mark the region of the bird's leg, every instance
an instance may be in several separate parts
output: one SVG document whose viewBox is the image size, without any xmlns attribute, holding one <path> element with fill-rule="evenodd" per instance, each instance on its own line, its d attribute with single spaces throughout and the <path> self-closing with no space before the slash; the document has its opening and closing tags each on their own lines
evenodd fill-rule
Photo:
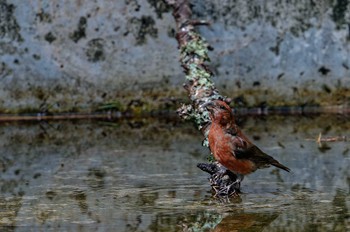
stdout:
<svg viewBox="0 0 350 232">
<path fill-rule="evenodd" d="M 236 180 L 230 184 L 227 185 L 222 191 L 224 190 L 226 195 L 227 195 L 227 196 L 236 194 L 240 191 L 241 181 L 243 180 L 244 176 L 245 175 L 239 174 L 235 174 L 236 176 Z M 230 194 L 230 192 L 232 189 L 233 187 L 233 190 Z"/>
<path fill-rule="evenodd" d="M 228 196 L 234 193 L 235 193 L 235 188 L 234 190 L 231 194 L 230 192 L 231 188 L 235 183 L 236 182 L 233 183 L 228 185 L 223 188 L 220 192 L 225 194 L 224 195 Z"/>
<path fill-rule="evenodd" d="M 214 197 L 218 196 L 220 197 L 224 195 L 225 195 L 226 180 L 225 175 L 227 175 L 227 170 L 225 169 L 220 169 L 210 176 L 209 180 L 211 184 L 211 185 L 215 192 L 215 196 Z"/>
<path fill-rule="evenodd" d="M 211 179 L 212 186 L 216 193 L 215 196 L 231 196 L 237 194 L 239 191 L 240 182 L 243 178 L 243 176 L 237 176 L 237 174 L 233 173 L 230 171 L 226 169 L 221 169 L 221 170 L 214 174 L 212 178 Z"/>
<path fill-rule="evenodd" d="M 236 185 L 235 187 L 236 183 L 237 182 L 234 182 L 225 186 L 220 186 L 222 187 L 218 189 L 220 190 L 215 189 L 217 193 L 216 192 L 215 196 L 219 195 L 220 196 L 229 196 L 238 195 L 239 189 L 237 189 Z"/>
<path fill-rule="evenodd" d="M 244 176 L 245 175 L 240 174 L 236 174 L 237 179 L 236 180 L 233 184 L 236 185 L 236 189 L 240 189 L 241 185 L 242 180 L 243 182 Z"/>
</svg>

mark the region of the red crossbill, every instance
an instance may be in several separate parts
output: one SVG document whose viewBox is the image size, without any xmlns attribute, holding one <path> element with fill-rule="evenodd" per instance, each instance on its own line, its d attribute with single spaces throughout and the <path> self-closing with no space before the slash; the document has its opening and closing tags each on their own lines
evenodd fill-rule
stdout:
<svg viewBox="0 0 350 232">
<path fill-rule="evenodd" d="M 251 173 L 259 169 L 268 167 L 272 165 L 289 172 L 291 170 L 280 163 L 272 157 L 268 155 L 261 150 L 248 139 L 236 124 L 232 110 L 224 101 L 216 100 L 206 104 L 205 107 L 210 112 L 211 124 L 208 137 L 210 150 L 217 161 L 229 170 L 239 176 L 238 181 L 239 183 L 243 178 L 243 176 Z"/>
</svg>

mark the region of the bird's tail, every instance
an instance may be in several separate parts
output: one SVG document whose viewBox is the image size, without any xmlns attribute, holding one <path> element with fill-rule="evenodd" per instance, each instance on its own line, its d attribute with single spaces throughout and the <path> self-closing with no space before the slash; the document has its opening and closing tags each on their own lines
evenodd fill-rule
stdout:
<svg viewBox="0 0 350 232">
<path fill-rule="evenodd" d="M 290 169 L 287 167 L 283 165 L 277 161 L 275 159 L 276 162 L 271 163 L 272 165 L 279 168 L 284 170 L 288 172 L 290 172 Z"/>
</svg>

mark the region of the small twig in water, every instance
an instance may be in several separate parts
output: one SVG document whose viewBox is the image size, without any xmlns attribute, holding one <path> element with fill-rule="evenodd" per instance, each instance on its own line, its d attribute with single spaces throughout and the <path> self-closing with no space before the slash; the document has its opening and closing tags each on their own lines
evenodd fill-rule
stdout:
<svg viewBox="0 0 350 232">
<path fill-rule="evenodd" d="M 322 142 L 335 142 L 348 141 L 347 136 L 336 136 L 324 137 L 323 138 L 322 133 L 319 133 L 318 137 L 316 139 L 312 138 L 307 138 L 306 140 L 316 141 L 320 146 Z"/>
</svg>

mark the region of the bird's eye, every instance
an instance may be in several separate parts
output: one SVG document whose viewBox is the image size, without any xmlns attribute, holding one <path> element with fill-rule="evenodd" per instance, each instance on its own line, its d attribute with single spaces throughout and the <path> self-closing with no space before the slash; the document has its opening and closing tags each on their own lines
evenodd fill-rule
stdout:
<svg viewBox="0 0 350 232">
<path fill-rule="evenodd" d="M 225 106 L 220 106 L 220 109 L 224 109 L 225 110 L 226 109 Z"/>
</svg>

